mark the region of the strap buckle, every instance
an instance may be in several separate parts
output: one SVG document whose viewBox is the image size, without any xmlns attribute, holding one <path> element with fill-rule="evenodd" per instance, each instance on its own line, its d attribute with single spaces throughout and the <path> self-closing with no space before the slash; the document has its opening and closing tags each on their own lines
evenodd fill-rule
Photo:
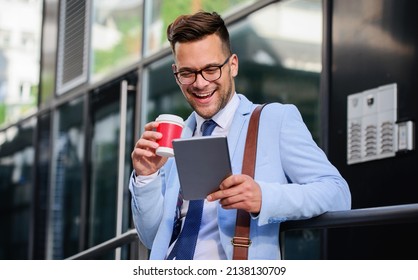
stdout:
<svg viewBox="0 0 418 280">
<path fill-rule="evenodd" d="M 244 247 L 249 248 L 252 243 L 251 239 L 250 238 L 242 237 L 234 237 L 231 239 L 231 243 L 233 246 L 240 247 Z"/>
</svg>

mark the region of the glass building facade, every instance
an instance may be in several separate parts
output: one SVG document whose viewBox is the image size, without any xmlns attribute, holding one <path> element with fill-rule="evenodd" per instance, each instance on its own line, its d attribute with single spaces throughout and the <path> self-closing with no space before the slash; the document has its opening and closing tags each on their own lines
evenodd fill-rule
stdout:
<svg viewBox="0 0 418 280">
<path fill-rule="evenodd" d="M 0 259 L 64 259 L 120 235 L 133 227 L 131 218 L 128 182 L 131 171 L 130 153 L 145 123 L 162 113 L 175 113 L 185 118 L 192 112 L 175 81 L 171 68 L 173 61 L 165 33 L 168 24 L 179 14 L 196 12 L 201 9 L 218 12 L 223 16 L 230 30 L 232 49 L 238 55 L 240 68 L 235 88 L 255 103 L 273 102 L 292 103 L 298 107 L 315 140 L 321 146 L 320 97 L 320 86 L 322 63 L 323 9 L 321 0 L 256 1 L 252 0 L 85 0 L 43 0 L 39 68 L 36 110 L 16 121 L 2 123 L 0 129 L 0 253 Z M 287 232 L 285 257 L 303 259 L 320 258 L 321 233 L 313 230 Z M 138 256 L 132 252 L 141 250 L 141 244 L 135 243 L 100 256 L 104 259 L 130 259 Z"/>
</svg>

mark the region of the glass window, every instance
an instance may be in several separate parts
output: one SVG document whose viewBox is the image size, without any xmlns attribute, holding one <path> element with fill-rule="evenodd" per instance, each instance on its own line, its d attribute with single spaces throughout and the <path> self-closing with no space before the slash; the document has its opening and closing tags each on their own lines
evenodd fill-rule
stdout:
<svg viewBox="0 0 418 280">
<path fill-rule="evenodd" d="M 47 227 L 48 207 L 50 202 L 48 192 L 50 184 L 50 166 L 51 158 L 50 154 L 51 122 L 51 116 L 50 111 L 38 117 L 38 130 L 36 152 L 37 154 L 35 167 L 36 169 L 35 185 L 33 199 L 34 208 L 32 228 L 33 236 L 31 236 L 33 242 L 31 242 L 33 248 L 30 248 L 31 254 L 30 258 L 33 259 L 38 260 L 46 259 L 46 249 Z"/>
<path fill-rule="evenodd" d="M 117 195 L 118 175 L 119 130 L 120 122 L 120 115 L 119 86 L 112 86 L 111 88 L 103 89 L 92 96 L 92 132 L 90 162 L 90 187 L 89 214 L 88 218 L 89 222 L 89 230 L 88 247 L 94 246 L 115 236 L 116 228 Z"/>
<path fill-rule="evenodd" d="M 124 191 L 123 204 L 123 215 L 122 232 L 125 232 L 132 227 L 131 222 L 131 195 L 129 189 L 129 181 L 132 170 L 131 152 L 137 140 L 134 136 L 134 129 L 135 121 L 134 123 L 135 107 L 135 94 L 128 94 L 127 105 L 126 128 L 125 151 L 125 160 L 124 175 L 123 177 L 125 181 L 123 185 L 125 187 Z"/>
<path fill-rule="evenodd" d="M 80 234 L 80 230 L 82 186 L 84 151 L 83 106 L 82 98 L 79 98 L 59 108 L 55 115 L 56 126 L 53 143 L 54 145 L 53 160 L 50 197 L 51 197 L 49 228 L 50 245 L 48 252 L 49 254 L 48 259 L 62 259 L 78 253 Z"/>
<path fill-rule="evenodd" d="M 166 30 L 169 24 L 179 15 L 184 14 L 192 13 L 202 9 L 210 12 L 215 11 L 222 15 L 226 15 L 235 12 L 252 3 L 256 0 L 202 0 L 198 1 L 194 0 L 154 0 L 152 1 L 148 1 L 149 6 L 146 13 L 149 18 L 146 19 L 146 39 L 145 54 L 148 55 L 156 52 L 164 47 L 168 46 L 166 34 Z"/>
<path fill-rule="evenodd" d="M 91 94 L 91 125 L 92 133 L 89 166 L 89 185 L 88 239 L 86 247 L 91 247 L 115 237 L 115 235 L 132 228 L 130 203 L 129 180 L 132 167 L 130 155 L 135 141 L 133 134 L 134 130 L 135 86 L 137 82 L 137 72 L 129 74 L 98 90 Z M 127 94 L 125 130 L 125 142 L 120 144 L 121 121 L 124 117 L 125 111 L 121 111 L 121 94 L 122 85 L 127 82 Z M 123 170 L 119 175 L 119 153 L 124 147 L 123 161 Z M 129 258 L 129 246 L 122 246 L 121 259 Z M 106 252 L 100 259 L 115 259 L 114 252 Z M 118 176 L 123 176 L 123 182 L 118 181 Z M 118 205 L 119 195 L 121 200 L 121 205 Z M 118 187 L 122 188 L 120 194 Z M 117 226 L 121 226 L 116 232 Z"/>
<path fill-rule="evenodd" d="M 173 58 L 169 56 L 150 65 L 146 70 L 146 83 L 143 84 L 148 88 L 144 90 L 149 93 L 149 97 L 143 108 L 142 112 L 146 112 L 145 118 L 146 122 L 153 120 L 161 113 L 173 113 L 185 118 L 191 113 L 191 108 L 185 100 L 183 95 L 176 82 L 172 70 L 171 66 L 173 63 Z M 160 81 L 164 80 L 164 82 Z"/>
<path fill-rule="evenodd" d="M 319 141 L 319 87 L 321 67 L 322 29 L 322 5 L 320 0 L 293 0 L 279 2 L 268 6 L 252 14 L 242 21 L 230 27 L 232 50 L 238 54 L 240 71 L 236 79 L 236 90 L 243 93 L 256 103 L 276 101 L 295 104 L 301 112 L 308 127 L 316 140 Z"/>
<path fill-rule="evenodd" d="M 10 1 L 0 9 L 0 116 L 0 126 L 18 121 L 30 115 L 37 109 L 39 76 L 40 70 L 39 64 L 40 44 L 42 17 L 42 0 L 36 0 L 29 3 Z M 28 85 L 25 96 L 21 96 L 21 84 Z"/>
<path fill-rule="evenodd" d="M 32 179 L 34 156 L 33 134 L 36 123 L 36 118 L 31 118 L 16 126 L 11 126 L 6 130 L 0 132 L 0 214 L 0 228 L 0 259 L 28 259 L 29 235 L 29 229 L 31 218 L 31 205 L 33 189 L 33 181 Z"/>
<path fill-rule="evenodd" d="M 143 0 L 108 0 L 104 1 L 95 0 L 93 7 L 91 52 L 92 60 L 91 71 L 93 81 L 97 81 L 105 76 L 122 68 L 133 64 L 139 61 L 142 47 L 142 18 Z"/>
</svg>

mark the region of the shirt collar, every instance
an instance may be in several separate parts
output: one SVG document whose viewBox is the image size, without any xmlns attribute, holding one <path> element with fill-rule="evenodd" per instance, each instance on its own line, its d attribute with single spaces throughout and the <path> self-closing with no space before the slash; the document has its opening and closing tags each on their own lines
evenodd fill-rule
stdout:
<svg viewBox="0 0 418 280">
<path fill-rule="evenodd" d="M 239 99 L 238 94 L 234 93 L 231 99 L 223 109 L 222 109 L 216 114 L 212 117 L 212 121 L 213 119 L 221 129 L 227 129 L 231 122 L 236 110 L 238 107 L 239 103 Z M 195 114 L 196 118 L 196 130 L 200 128 L 203 123 L 206 119 L 202 118 L 199 114 Z"/>
</svg>

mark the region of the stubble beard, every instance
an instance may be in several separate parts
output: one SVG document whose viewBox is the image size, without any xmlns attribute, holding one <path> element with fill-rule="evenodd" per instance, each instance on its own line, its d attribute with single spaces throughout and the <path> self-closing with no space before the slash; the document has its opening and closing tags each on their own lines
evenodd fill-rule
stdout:
<svg viewBox="0 0 418 280">
<path fill-rule="evenodd" d="M 191 101 L 187 98 L 189 104 L 196 113 L 205 119 L 209 119 L 212 118 L 212 117 L 226 106 L 230 100 L 233 94 L 233 88 L 232 86 L 233 82 L 231 77 L 227 88 L 222 94 L 219 93 L 219 89 L 215 90 L 218 91 L 213 94 L 219 94 L 219 99 L 216 103 L 214 109 L 206 110 L 205 109 L 201 110 L 194 102 L 189 102 Z M 190 95 L 192 94 L 188 93 L 186 94 Z"/>
</svg>

